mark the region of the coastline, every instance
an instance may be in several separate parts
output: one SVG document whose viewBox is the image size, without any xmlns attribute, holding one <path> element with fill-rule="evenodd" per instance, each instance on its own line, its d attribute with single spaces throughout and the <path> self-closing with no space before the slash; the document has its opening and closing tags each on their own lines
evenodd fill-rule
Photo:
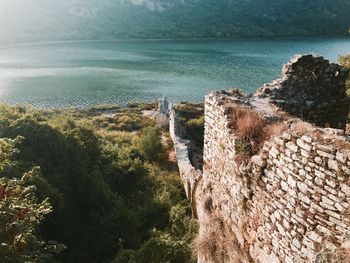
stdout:
<svg viewBox="0 0 350 263">
<path fill-rule="evenodd" d="M 318 35 L 314 36 L 310 35 L 303 36 L 243 36 L 231 37 L 227 38 L 225 37 L 221 38 L 211 37 L 195 38 L 197 37 L 189 38 L 126 38 L 111 38 L 89 39 L 75 39 L 57 40 L 35 41 L 27 41 L 19 42 L 15 41 L 8 43 L 0 42 L 0 48 L 13 47 L 43 45 L 57 44 L 61 44 L 68 43 L 66 44 L 83 43 L 88 43 L 115 42 L 152 42 L 183 41 L 223 41 L 246 40 L 257 40 L 255 41 L 264 40 L 278 41 L 285 40 L 325 40 L 336 39 L 334 40 L 350 39 L 350 35 L 326 35 L 322 36 Z"/>
</svg>

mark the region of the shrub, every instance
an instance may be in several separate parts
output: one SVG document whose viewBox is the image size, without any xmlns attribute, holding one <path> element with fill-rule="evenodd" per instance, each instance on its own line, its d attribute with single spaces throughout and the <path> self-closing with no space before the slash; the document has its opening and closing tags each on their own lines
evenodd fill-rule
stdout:
<svg viewBox="0 0 350 263">
<path fill-rule="evenodd" d="M 195 251 L 200 255 L 205 258 L 205 260 L 215 263 L 237 262 L 244 257 L 244 253 L 242 248 L 239 243 L 235 235 L 225 224 L 217 213 L 213 213 L 208 215 L 207 219 L 204 223 L 204 232 L 200 233 L 195 241 Z"/>
<path fill-rule="evenodd" d="M 122 250 L 118 255 L 111 263 L 137 263 L 136 259 L 137 257 L 136 252 L 133 250 Z"/>
<path fill-rule="evenodd" d="M 346 263 L 350 262 L 350 249 L 348 248 L 339 248 L 334 251 L 329 250 L 325 250 L 319 253 L 316 257 L 314 261 L 314 263 Z"/>
<path fill-rule="evenodd" d="M 155 127 L 146 127 L 144 130 L 143 128 L 140 138 L 138 142 L 138 148 L 141 153 L 145 158 L 146 160 L 150 161 L 154 161 L 159 160 L 163 153 L 163 147 L 161 141 L 161 133 L 159 128 Z"/>
<path fill-rule="evenodd" d="M 176 110 L 179 114 L 180 116 L 183 120 L 187 120 L 191 119 L 200 118 L 204 113 L 204 105 L 202 104 L 194 104 L 186 102 L 182 102 L 182 103 L 176 106 Z"/>
<path fill-rule="evenodd" d="M 235 109 L 233 112 L 233 118 L 236 131 L 239 137 L 243 139 L 258 142 L 264 139 L 265 138 L 265 134 L 264 129 L 266 125 L 266 123 L 264 119 L 258 114 L 249 109 L 243 108 L 238 108 L 240 109 Z"/>
<path fill-rule="evenodd" d="M 344 55 L 339 57 L 339 62 L 341 65 L 349 70 L 349 77 L 346 83 L 347 95 L 350 96 L 350 55 Z M 348 119 L 348 123 L 350 119 L 350 114 L 349 112 Z"/>
<path fill-rule="evenodd" d="M 138 250 L 124 250 L 120 252 L 112 263 L 158 263 L 162 262 L 173 263 L 194 263 L 195 261 L 192 251 L 191 241 L 196 231 L 196 226 L 193 219 L 192 220 L 190 209 L 188 205 L 178 204 L 173 206 L 170 210 L 169 226 L 163 231 L 156 230 L 152 231 L 152 237 L 145 242 Z"/>
<path fill-rule="evenodd" d="M 60 252 L 66 248 L 63 245 L 53 241 L 45 242 L 40 240 L 35 234 L 37 228 L 46 215 L 53 210 L 47 199 L 38 202 L 36 195 L 36 187 L 30 184 L 32 178 L 37 176 L 38 169 L 26 173 L 21 179 L 11 179 L 4 177 L 0 177 L 0 254 L 1 262 L 7 263 L 36 262 L 47 259 L 52 255 Z M 0 174 L 6 175 L 13 156 L 16 151 L 14 147 L 18 140 L 0 139 Z"/>
<path fill-rule="evenodd" d="M 179 115 L 181 124 L 180 129 L 182 137 L 191 141 L 191 149 L 190 156 L 192 164 L 198 169 L 202 169 L 203 165 L 203 158 L 204 136 L 204 125 L 205 121 L 204 116 L 204 104 L 195 104 L 184 102 L 176 106 L 176 111 Z"/>
<path fill-rule="evenodd" d="M 342 66 L 346 68 L 350 71 L 350 59 L 350 55 L 344 55 L 339 57 L 339 61 Z M 350 97 L 350 72 L 349 73 L 349 77 L 346 84 L 347 89 L 347 93 Z"/>
<path fill-rule="evenodd" d="M 242 139 L 237 139 L 235 143 L 235 149 L 237 153 L 235 159 L 237 163 L 243 163 L 247 161 L 253 155 L 253 151 L 251 143 L 249 141 Z"/>
<path fill-rule="evenodd" d="M 16 179 L 0 178 L 0 240 L 1 244 L 0 253 L 1 262 L 7 263 L 36 262 L 49 258 L 53 254 L 59 253 L 66 247 L 54 241 L 43 242 L 35 235 L 35 231 L 39 224 L 52 209 L 47 199 L 38 203 L 35 193 L 35 187 L 25 185 L 25 176 L 20 180 Z"/>
<path fill-rule="evenodd" d="M 264 119 L 258 114 L 247 108 L 237 107 L 233 108 L 232 117 L 232 123 L 235 129 L 237 136 L 239 137 L 236 141 L 235 149 L 237 153 L 236 156 L 236 160 L 238 163 L 242 163 L 248 160 L 250 156 L 258 152 L 262 143 L 267 138 L 266 129 L 267 124 Z"/>
<path fill-rule="evenodd" d="M 248 161 L 251 156 L 258 153 L 262 146 L 265 141 L 273 137 L 280 135 L 288 126 L 283 122 L 275 122 L 269 123 L 261 116 L 257 113 L 250 109 L 245 107 L 234 107 L 232 113 L 232 124 L 237 136 L 235 147 L 237 153 L 236 156 L 236 162 L 241 163 Z"/>
<path fill-rule="evenodd" d="M 191 138 L 195 139 L 197 141 L 203 141 L 204 139 L 204 116 L 202 116 L 200 117 L 195 119 L 191 119 L 187 122 L 186 129 L 187 133 L 189 134 Z"/>
</svg>

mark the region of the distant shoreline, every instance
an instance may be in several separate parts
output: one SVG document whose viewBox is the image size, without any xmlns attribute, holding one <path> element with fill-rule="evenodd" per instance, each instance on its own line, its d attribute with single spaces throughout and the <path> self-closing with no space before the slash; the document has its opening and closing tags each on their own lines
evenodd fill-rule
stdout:
<svg viewBox="0 0 350 263">
<path fill-rule="evenodd" d="M 58 40 L 36 41 L 20 42 L 22 41 L 17 42 L 13 41 L 14 42 L 8 43 L 0 42 L 0 47 L 6 47 L 38 45 L 53 44 L 75 43 L 94 42 L 98 43 L 101 42 L 140 42 L 145 41 L 143 42 L 170 41 L 198 41 L 209 40 L 213 41 L 218 40 L 224 41 L 241 40 L 288 40 L 315 40 L 326 39 L 324 40 L 333 39 L 349 39 L 350 41 L 350 36 L 340 35 L 335 35 L 333 36 L 330 35 L 326 36 L 258 36 L 241 36 L 225 38 L 206 37 L 202 38 L 119 38 L 121 39 L 115 38 L 87 39 Z"/>
</svg>

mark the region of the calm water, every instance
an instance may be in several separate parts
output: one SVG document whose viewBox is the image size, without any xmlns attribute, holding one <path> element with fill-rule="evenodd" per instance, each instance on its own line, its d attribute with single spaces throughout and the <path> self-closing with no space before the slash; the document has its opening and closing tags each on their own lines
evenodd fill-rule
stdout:
<svg viewBox="0 0 350 263">
<path fill-rule="evenodd" d="M 335 62 L 339 54 L 350 53 L 350 39 L 314 39 L 312 40 L 204 40 L 182 41 L 149 41 L 119 42 L 115 41 L 51 43 L 0 47 L 0 101 L 13 104 L 17 103 L 28 104 L 39 108 L 72 106 L 85 107 L 93 104 L 112 103 L 122 104 L 140 101 L 153 101 L 165 94 L 174 101 L 202 101 L 209 91 L 238 87 L 250 92 L 254 91 L 263 84 L 279 77 L 281 73 L 281 65 L 286 62 L 296 53 L 314 53 L 322 55 Z"/>
</svg>

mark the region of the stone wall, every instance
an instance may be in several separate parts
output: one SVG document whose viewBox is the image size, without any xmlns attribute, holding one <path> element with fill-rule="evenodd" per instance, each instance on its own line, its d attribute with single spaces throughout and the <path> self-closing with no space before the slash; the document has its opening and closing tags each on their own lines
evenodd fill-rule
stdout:
<svg viewBox="0 0 350 263">
<path fill-rule="evenodd" d="M 283 78 L 265 86 L 253 95 L 245 95 L 238 91 L 226 92 L 215 92 L 208 95 L 205 102 L 205 132 L 203 176 L 195 196 L 200 229 L 197 243 L 199 263 L 232 262 L 264 263 L 331 262 L 331 258 L 338 258 L 339 262 L 350 262 L 350 146 L 349 139 L 343 129 L 325 128 L 329 126 L 345 128 L 349 102 L 345 95 L 345 71 L 340 66 L 332 64 L 320 57 L 306 56 L 297 56 L 283 68 Z M 249 145 L 255 145 L 255 150 L 242 159 L 242 135 L 237 127 L 237 112 L 248 111 L 259 115 L 264 124 L 264 141 L 258 142 L 254 139 L 248 139 Z"/>
<path fill-rule="evenodd" d="M 156 122 L 159 127 L 167 127 L 169 124 L 168 119 L 169 121 L 169 117 L 171 105 L 166 97 L 165 96 L 158 100 L 158 108 L 157 112 L 155 116 L 156 118 Z"/>
<path fill-rule="evenodd" d="M 349 111 L 349 102 L 346 93 L 345 81 L 348 76 L 347 70 L 337 64 L 333 64 L 321 57 L 317 57 L 310 55 L 303 56 L 297 55 L 288 63 L 283 67 L 281 79 L 265 85 L 257 93 L 262 97 L 269 97 L 272 102 L 276 104 L 287 112 L 322 127 L 344 128 L 347 120 L 346 117 Z"/>
<path fill-rule="evenodd" d="M 202 172 L 196 169 L 192 164 L 190 160 L 190 141 L 181 138 L 180 127 L 180 123 L 179 118 L 175 111 L 176 110 L 171 110 L 170 113 L 169 127 L 170 135 L 174 144 L 175 153 L 176 153 L 177 162 L 179 169 L 180 175 L 184 184 L 186 194 L 189 199 L 191 203 L 193 213 L 196 219 L 197 217 L 196 199 L 195 197 L 198 184 L 202 177 Z"/>
<path fill-rule="evenodd" d="M 209 94 L 205 101 L 205 126 L 203 174 L 192 166 L 189 156 L 189 141 L 181 139 L 178 115 L 172 110 L 170 114 L 170 131 L 175 147 L 180 173 L 195 216 L 199 224 L 199 234 L 197 239 L 198 263 L 263 263 L 350 262 L 350 146 L 349 139 L 344 130 L 350 102 L 345 96 L 345 76 L 347 72 L 338 65 L 332 64 L 320 57 L 308 56 L 296 56 L 293 60 L 284 66 L 282 79 L 266 85 L 253 95 L 246 95 L 236 90 L 229 92 L 223 91 Z M 257 136 L 259 130 L 254 127 L 255 122 L 261 122 L 259 128 L 264 136 Z M 255 118 L 250 118 L 241 113 L 247 112 Z M 326 127 L 338 127 L 343 129 L 334 129 Z M 244 135 L 242 130 L 251 135 Z"/>
<path fill-rule="evenodd" d="M 239 259 L 230 257 L 232 253 L 227 252 L 224 262 L 309 262 L 316 259 L 318 253 L 327 249 L 334 250 L 342 246 L 350 237 L 350 145 L 343 130 L 320 128 L 285 115 L 272 105 L 268 105 L 265 100 L 252 96 L 240 97 L 235 94 L 224 93 L 210 93 L 206 98 L 205 111 L 205 138 L 203 178 L 201 184 L 201 192 L 206 194 L 200 198 L 203 213 L 199 214 L 201 227 L 199 240 L 208 234 L 205 224 L 213 214 L 217 215 L 225 226 L 226 231 L 230 231 L 237 241 L 236 247 L 226 249 L 244 251 L 240 254 Z M 260 151 L 244 163 L 236 161 L 239 153 L 236 146 L 239 138 L 233 126 L 231 114 L 233 108 L 248 108 L 258 113 L 270 123 L 276 122 L 285 124 L 285 130 L 280 134 L 269 139 L 263 144 Z M 206 251 L 200 255 L 199 262 L 206 263 L 215 262 L 215 253 Z"/>
</svg>

